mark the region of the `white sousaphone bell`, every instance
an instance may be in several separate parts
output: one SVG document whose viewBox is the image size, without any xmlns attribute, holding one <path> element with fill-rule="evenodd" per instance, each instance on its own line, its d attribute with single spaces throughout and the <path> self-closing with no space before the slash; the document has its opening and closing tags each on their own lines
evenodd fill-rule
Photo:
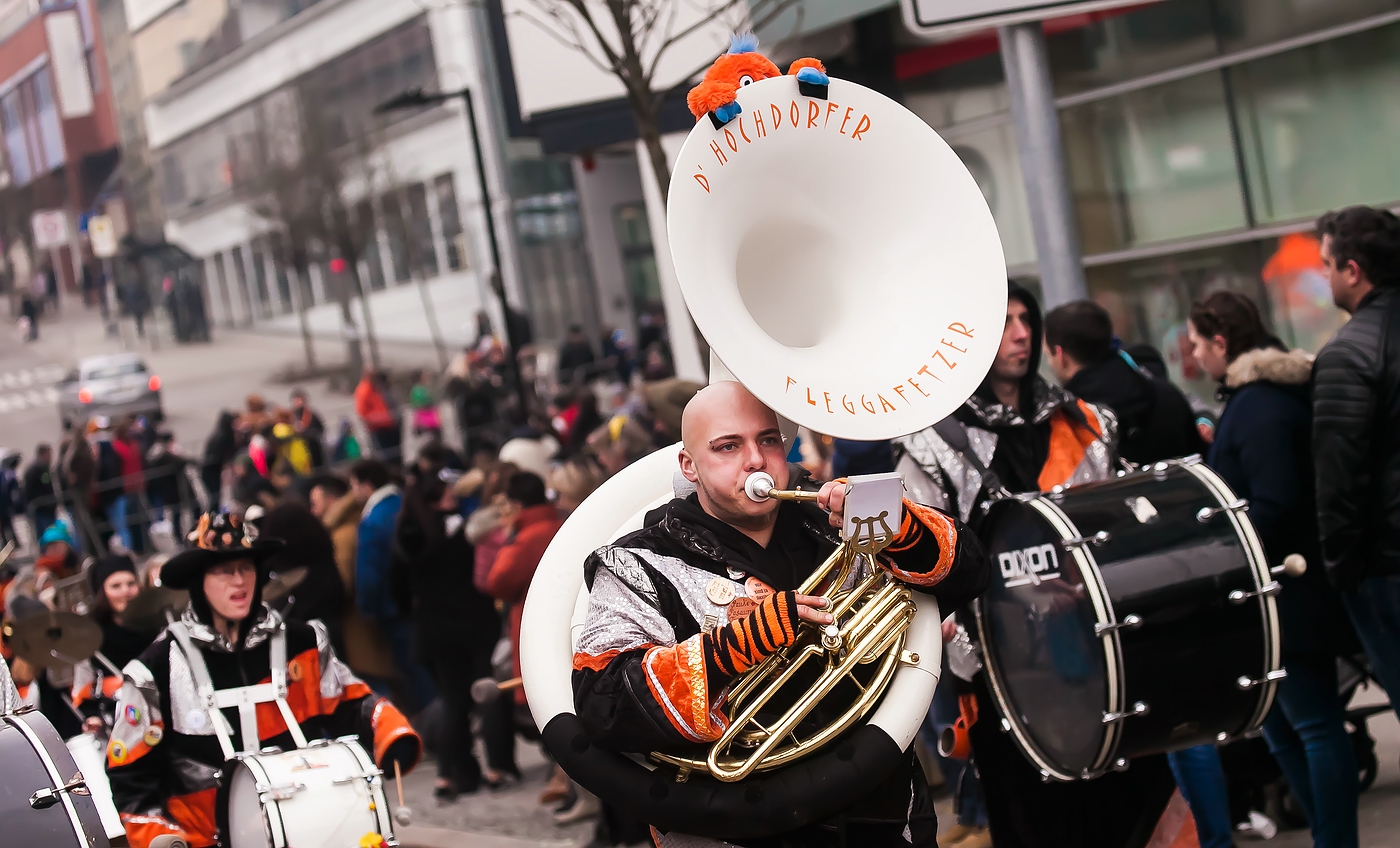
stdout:
<svg viewBox="0 0 1400 848">
<path fill-rule="evenodd" d="M 676 272 L 687 306 L 712 350 L 712 381 L 731 375 L 782 417 L 820 433 L 856 440 L 887 439 L 921 430 L 953 412 L 981 383 L 1000 345 L 1007 291 L 1004 259 L 994 221 L 976 183 L 952 149 L 918 117 L 884 95 L 845 80 L 832 79 L 825 100 L 801 95 L 795 77 L 785 75 L 748 84 L 737 94 L 742 114 L 717 130 L 709 119 L 697 122 L 675 161 L 668 200 L 668 231 Z M 524 685 L 533 716 L 551 753 L 581 785 L 659 829 L 723 838 L 759 837 L 823 818 L 900 763 L 927 710 L 940 669 L 939 612 L 931 596 L 915 594 L 916 611 L 905 635 L 905 657 L 866 722 L 810 756 L 729 784 L 700 773 L 677 782 L 677 770 L 591 746 L 574 712 L 571 678 L 574 628 L 581 627 L 588 600 L 581 565 L 590 552 L 641 526 L 645 512 L 671 499 L 679 445 L 654 452 L 607 481 L 570 516 L 543 557 L 526 601 L 520 649 Z"/>
</svg>

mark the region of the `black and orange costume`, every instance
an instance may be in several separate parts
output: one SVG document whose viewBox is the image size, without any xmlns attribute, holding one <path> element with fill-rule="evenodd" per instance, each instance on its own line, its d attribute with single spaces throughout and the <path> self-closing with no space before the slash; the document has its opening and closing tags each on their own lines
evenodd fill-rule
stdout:
<svg viewBox="0 0 1400 848">
<path fill-rule="evenodd" d="M 323 625 L 287 622 L 260 600 L 266 572 L 260 565 L 252 609 L 233 644 L 212 626 L 213 616 L 202 592 L 203 571 L 215 562 L 244 558 L 260 560 L 276 546 L 242 541 L 238 523 L 220 515 L 212 528 L 206 515 L 195 535 L 208 541 L 210 536 L 223 535 L 211 548 L 193 549 L 172 558 L 161 573 L 165 586 L 190 589 L 191 601 L 181 618 L 125 669 L 107 756 L 107 773 L 132 848 L 144 848 L 158 835 L 179 834 L 194 848 L 216 845 L 218 773 L 234 751 L 274 746 L 287 750 L 296 742 L 278 702 L 264 700 L 246 717 L 238 708 L 206 709 L 203 678 L 216 691 L 269 684 L 278 689 L 296 724 L 307 739 L 355 735 L 380 767 L 392 774 L 394 760 L 407 772 L 421 756 L 421 741 L 394 705 L 377 696 L 336 657 Z M 258 743 L 245 744 L 245 730 L 255 720 Z M 216 729 L 214 711 L 225 726 Z"/>
<path fill-rule="evenodd" d="M 695 495 L 676 499 L 648 514 L 643 528 L 592 554 L 584 566 L 591 597 L 586 620 L 576 642 L 573 678 L 576 714 L 598 746 L 628 752 L 692 752 L 719 738 L 725 728 L 724 695 L 733 677 L 793 640 L 798 620 L 793 591 L 840 543 L 824 512 L 810 503 L 781 502 L 773 535 L 766 547 L 703 511 Z M 987 559 L 977 539 L 946 513 L 906 502 L 899 536 L 882 554 L 895 576 L 917 590 L 932 593 L 946 610 L 967 603 L 987 586 Z M 736 844 L 834 844 L 838 827 L 852 846 L 935 845 L 936 816 L 911 748 L 905 766 L 844 810 L 833 810 L 831 819 L 780 837 Z M 802 487 L 811 481 L 796 467 L 792 478 Z M 661 845 L 669 843 L 666 834 L 656 834 Z"/>
</svg>

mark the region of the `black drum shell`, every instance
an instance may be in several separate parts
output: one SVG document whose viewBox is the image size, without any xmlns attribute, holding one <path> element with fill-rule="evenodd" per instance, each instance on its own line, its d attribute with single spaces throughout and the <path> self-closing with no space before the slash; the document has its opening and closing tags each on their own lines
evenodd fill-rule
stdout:
<svg viewBox="0 0 1400 848">
<path fill-rule="evenodd" d="M 108 848 L 109 844 L 98 810 L 89 794 L 65 793 L 71 800 L 81 829 L 77 831 L 63 801 L 43 809 L 33 809 L 28 800 L 37 790 L 58 788 L 41 755 L 20 725 L 35 736 L 65 783 L 81 773 L 71 753 L 48 721 L 37 710 L 0 716 L 0 775 L 0 833 L 4 834 L 3 844 L 39 848 Z"/>
<path fill-rule="evenodd" d="M 1242 534 L 1222 506 L 1234 498 L 1207 469 L 1175 463 L 1151 472 L 1140 472 L 1043 496 L 1036 505 L 1017 498 L 994 504 L 979 527 L 994 565 L 993 585 L 977 606 L 989 671 L 1000 698 L 1016 712 L 1017 734 L 1039 749 L 1029 756 L 1051 761 L 1056 778 L 1092 776 L 1122 759 L 1209 743 L 1255 729 L 1266 711 L 1273 685 L 1241 689 L 1239 679 L 1260 679 L 1277 664 L 1277 622 L 1272 600 L 1253 597 L 1238 605 L 1229 601 L 1231 591 L 1256 592 L 1268 578 L 1250 544 L 1252 527 Z M 1046 668 L 1014 667 L 1016 646 L 1007 641 L 1013 613 L 1046 622 L 1046 630 L 1063 645 L 1068 624 L 1053 630 L 1054 613 L 1042 613 L 1053 603 L 1067 604 L 1065 584 L 1077 585 L 1075 546 L 1094 561 L 1083 579 L 1097 583 L 1107 603 L 1096 611 L 1089 585 L 1076 593 L 1073 643 L 1102 648 L 1079 655 L 1100 665 L 1102 687 L 1081 686 L 1074 708 L 1044 703 L 1057 684 Z M 1006 584 L 1026 579 L 1028 568 L 1007 567 L 1003 554 L 1033 550 L 1025 545 L 1054 544 L 1063 574 L 1058 578 L 1008 588 Z M 1137 615 L 1141 626 L 1119 629 L 1117 637 L 1093 638 L 1093 624 L 1123 621 Z M 1102 713 L 1133 709 L 1141 701 L 1146 712 L 1105 724 Z M 1103 532 L 1108 536 L 1066 547 L 1067 535 L 1091 538 Z M 1035 564 L 1048 560 L 1044 549 L 1021 560 Z M 1057 511 L 1073 530 L 1056 529 L 1052 517 Z M 1097 712 L 1087 707 L 1094 694 L 1105 699 Z M 1109 697 L 1115 678 L 1122 696 Z M 1041 598 L 1035 609 L 1023 601 Z"/>
</svg>

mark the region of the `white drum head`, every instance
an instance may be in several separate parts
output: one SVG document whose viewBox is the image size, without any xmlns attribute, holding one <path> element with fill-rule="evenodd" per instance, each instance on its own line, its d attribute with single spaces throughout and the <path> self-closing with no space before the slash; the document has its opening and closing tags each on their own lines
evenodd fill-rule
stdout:
<svg viewBox="0 0 1400 848">
<path fill-rule="evenodd" d="M 343 739 L 281 753 L 259 754 L 246 757 L 236 766 L 227 792 L 228 848 L 339 848 L 357 845 L 367 833 L 378 833 L 390 839 L 394 835 L 383 784 L 368 755 L 355 741 Z M 258 784 L 271 789 L 260 793 Z"/>
<path fill-rule="evenodd" d="M 760 80 L 740 90 L 741 116 L 717 131 L 707 117 L 695 124 L 675 163 L 668 200 L 668 232 L 678 280 L 697 326 L 736 379 L 780 414 L 822 433 L 862 440 L 890 438 L 916 431 L 952 412 L 978 387 L 996 354 L 1005 320 L 1006 266 L 994 220 L 973 177 L 948 145 L 918 117 L 890 98 L 851 82 L 833 78 L 826 101 L 801 96 L 795 76 Z"/>
</svg>

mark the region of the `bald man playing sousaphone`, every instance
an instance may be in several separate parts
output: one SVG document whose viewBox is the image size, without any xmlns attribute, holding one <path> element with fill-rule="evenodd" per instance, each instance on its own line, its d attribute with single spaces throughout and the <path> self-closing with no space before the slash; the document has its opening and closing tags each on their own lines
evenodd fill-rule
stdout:
<svg viewBox="0 0 1400 848">
<path fill-rule="evenodd" d="M 833 621 L 824 598 L 797 594 L 794 590 L 838 547 L 848 486 L 838 481 L 821 484 L 816 504 L 750 498 L 744 484 L 756 471 L 770 474 L 777 488 L 816 488 L 804 471 L 788 465 L 776 414 L 738 383 L 721 381 L 700 391 L 683 410 L 680 470 L 696 491 L 648 513 L 644 527 L 589 555 L 584 568 L 591 599 L 574 657 L 573 685 L 577 715 L 595 744 L 616 751 L 700 755 L 725 731 L 724 695 L 733 679 L 795 639 L 800 620 L 823 626 Z M 937 824 L 933 806 L 911 748 L 901 769 L 828 819 L 778 837 L 729 842 L 746 846 L 936 846 Z M 989 571 L 986 556 L 976 538 L 951 516 L 905 500 L 896 536 L 881 556 L 895 577 L 918 591 L 932 593 L 945 611 L 965 605 L 986 588 Z M 723 844 L 653 829 L 653 837 L 661 847 Z"/>
</svg>

